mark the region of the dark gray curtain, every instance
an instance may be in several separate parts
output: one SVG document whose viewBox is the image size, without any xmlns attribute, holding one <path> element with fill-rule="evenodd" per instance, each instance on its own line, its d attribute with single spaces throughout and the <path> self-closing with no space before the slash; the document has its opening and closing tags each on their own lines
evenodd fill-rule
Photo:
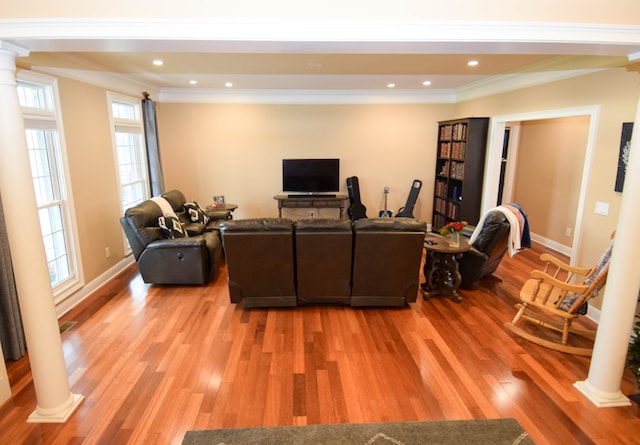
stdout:
<svg viewBox="0 0 640 445">
<path fill-rule="evenodd" d="M 143 92 L 144 98 L 142 101 L 143 117 L 147 154 L 151 196 L 157 196 L 165 192 L 164 180 L 161 161 L 157 127 L 156 104 L 149 97 L 148 92 Z"/>
<path fill-rule="evenodd" d="M 16 360 L 25 355 L 26 345 L 16 288 L 13 271 L 5 223 L 4 212 L 2 206 L 2 201 L 0 196 L 0 339 L 5 360 Z"/>
</svg>

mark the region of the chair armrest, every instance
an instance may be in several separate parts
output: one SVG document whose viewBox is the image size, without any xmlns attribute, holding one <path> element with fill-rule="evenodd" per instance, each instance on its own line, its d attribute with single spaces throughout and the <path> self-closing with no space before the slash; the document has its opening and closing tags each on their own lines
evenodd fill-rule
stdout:
<svg viewBox="0 0 640 445">
<path fill-rule="evenodd" d="M 548 283 L 555 287 L 568 291 L 576 293 L 583 293 L 590 287 L 582 284 L 575 284 L 567 283 L 552 276 L 542 271 L 538 270 L 534 270 L 531 274 L 531 277 L 535 279 L 540 279 L 544 282 Z"/>
<path fill-rule="evenodd" d="M 170 239 L 165 239 L 157 240 L 152 242 L 147 245 L 146 250 L 171 250 L 175 249 L 196 248 L 201 248 L 206 247 L 206 241 L 201 237 L 190 237 L 186 238 Z"/>
<path fill-rule="evenodd" d="M 465 252 L 464 256 L 465 255 L 470 254 L 477 256 L 481 258 L 483 262 L 487 260 L 489 257 L 490 256 L 486 254 L 471 246 L 469 250 L 470 251 Z"/>
<path fill-rule="evenodd" d="M 540 256 L 540 260 L 547 263 L 550 263 L 559 268 L 566 271 L 576 273 L 582 275 L 587 275 L 591 270 L 591 268 L 588 268 L 572 266 L 553 256 L 549 254 L 543 254 Z"/>
<path fill-rule="evenodd" d="M 230 219 L 231 212 L 229 210 L 217 209 L 208 209 L 205 211 L 208 217 L 212 220 L 226 220 Z"/>
</svg>

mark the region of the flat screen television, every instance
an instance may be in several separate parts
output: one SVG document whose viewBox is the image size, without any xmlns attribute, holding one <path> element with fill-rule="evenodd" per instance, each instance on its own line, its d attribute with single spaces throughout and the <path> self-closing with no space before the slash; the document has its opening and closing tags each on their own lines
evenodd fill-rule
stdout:
<svg viewBox="0 0 640 445">
<path fill-rule="evenodd" d="M 290 193 L 305 193 L 307 194 L 337 192 L 339 189 L 340 176 L 339 159 L 283 159 L 282 164 L 282 177 L 283 191 Z"/>
</svg>

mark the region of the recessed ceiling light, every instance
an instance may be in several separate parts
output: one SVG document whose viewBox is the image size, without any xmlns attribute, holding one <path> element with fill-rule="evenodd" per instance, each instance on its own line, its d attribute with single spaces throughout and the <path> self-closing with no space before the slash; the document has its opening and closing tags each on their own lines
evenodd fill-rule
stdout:
<svg viewBox="0 0 640 445">
<path fill-rule="evenodd" d="M 390 88 L 394 88 L 396 86 L 395 83 L 390 83 L 386 85 L 388 86 L 386 87 Z"/>
<path fill-rule="evenodd" d="M 228 88 L 233 86 L 233 83 L 231 82 L 226 82 L 225 85 L 225 87 L 229 87 Z"/>
<path fill-rule="evenodd" d="M 198 84 L 197 83 L 197 81 L 195 80 L 191 80 L 188 82 L 192 85 Z"/>
<path fill-rule="evenodd" d="M 472 60 L 468 62 L 468 66 L 476 66 L 480 63 L 476 60 Z"/>
<path fill-rule="evenodd" d="M 154 60 L 153 63 L 154 65 L 159 66 L 163 65 L 163 61 L 158 59 L 159 60 Z"/>
<path fill-rule="evenodd" d="M 429 86 L 431 85 L 431 81 L 426 80 L 427 81 L 425 81 L 421 84 L 424 86 Z"/>
</svg>

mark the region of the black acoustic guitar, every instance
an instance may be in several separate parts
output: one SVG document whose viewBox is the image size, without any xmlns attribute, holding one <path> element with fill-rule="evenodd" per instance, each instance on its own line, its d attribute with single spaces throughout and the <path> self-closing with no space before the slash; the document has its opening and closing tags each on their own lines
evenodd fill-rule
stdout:
<svg viewBox="0 0 640 445">
<path fill-rule="evenodd" d="M 347 188 L 350 205 L 347 211 L 349 217 L 351 221 L 353 221 L 364 218 L 367 218 L 366 213 L 366 207 L 361 203 L 358 179 L 355 175 L 351 177 L 347 178 Z"/>
<path fill-rule="evenodd" d="M 387 198 L 389 191 L 389 187 L 385 185 L 384 190 L 384 210 L 379 211 L 379 217 L 392 217 L 392 212 L 389 210 L 387 210 L 388 206 L 387 205 Z"/>
<path fill-rule="evenodd" d="M 413 210 L 420 190 L 422 186 L 422 181 L 418 179 L 414 179 L 409 195 L 406 202 L 405 206 L 400 209 L 396 216 L 397 217 L 401 217 L 414 218 L 413 214 Z"/>
</svg>

